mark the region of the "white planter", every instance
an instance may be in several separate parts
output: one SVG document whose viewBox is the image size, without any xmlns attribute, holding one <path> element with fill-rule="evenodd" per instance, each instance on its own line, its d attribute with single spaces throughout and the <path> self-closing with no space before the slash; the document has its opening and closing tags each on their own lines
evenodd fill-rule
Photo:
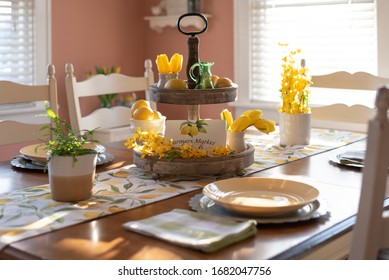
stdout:
<svg viewBox="0 0 389 280">
<path fill-rule="evenodd" d="M 97 154 L 86 154 L 88 155 L 77 156 L 77 162 L 73 163 L 73 157 L 55 156 L 48 162 L 49 183 L 51 189 L 52 199 L 59 201 L 74 202 L 88 199 L 92 196 L 92 192 L 95 176 L 97 158 Z"/>
<path fill-rule="evenodd" d="M 279 113 L 279 118 L 280 140 L 280 145 L 283 146 L 304 145 L 308 145 L 310 141 L 311 118 L 311 114 L 291 114 Z"/>
<path fill-rule="evenodd" d="M 159 77 L 159 79 L 157 83 L 157 87 L 160 88 L 164 88 L 166 83 L 170 80 L 173 79 L 177 79 L 178 77 L 178 73 L 166 74 L 164 74 L 158 73 Z"/>
<path fill-rule="evenodd" d="M 242 152 L 246 150 L 246 144 L 244 139 L 245 135 L 245 131 L 239 132 L 227 131 L 227 145 L 233 150 L 237 152 Z"/>
</svg>

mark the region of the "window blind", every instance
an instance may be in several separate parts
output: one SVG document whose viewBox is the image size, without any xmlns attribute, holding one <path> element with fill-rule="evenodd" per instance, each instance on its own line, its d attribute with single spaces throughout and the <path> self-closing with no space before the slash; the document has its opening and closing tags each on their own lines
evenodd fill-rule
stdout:
<svg viewBox="0 0 389 280">
<path fill-rule="evenodd" d="M 376 0 L 312 0 L 308 1 L 300 0 L 251 0 L 250 4 L 251 72 L 251 100 L 256 101 L 264 100 L 278 102 L 282 58 L 290 49 L 302 49 L 301 55 L 306 61 L 306 65 L 311 75 L 325 74 L 337 71 L 347 71 L 351 72 L 364 71 L 377 75 Z M 288 48 L 280 47 L 279 43 L 289 44 Z"/>
<path fill-rule="evenodd" d="M 30 0 L 0 0 L 0 80 L 10 80 L 16 82 L 27 84 L 34 84 L 35 80 L 35 52 L 34 48 L 35 44 L 34 39 L 34 9 L 34 1 Z"/>
</svg>

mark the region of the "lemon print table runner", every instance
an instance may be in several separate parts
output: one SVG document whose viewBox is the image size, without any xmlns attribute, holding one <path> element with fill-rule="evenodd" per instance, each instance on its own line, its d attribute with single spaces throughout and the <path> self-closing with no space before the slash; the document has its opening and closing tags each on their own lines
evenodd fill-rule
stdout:
<svg viewBox="0 0 389 280">
<path fill-rule="evenodd" d="M 231 176 L 227 174 L 222 178 L 211 177 L 203 178 L 175 178 L 174 176 L 166 177 L 161 180 L 155 180 L 149 174 L 133 165 L 124 168 L 103 172 L 97 175 L 92 197 L 88 200 L 75 203 L 59 202 L 52 200 L 49 185 L 42 185 L 0 194 L 0 250 L 10 243 L 29 237 L 52 231 L 89 220 L 145 205 L 151 203 L 169 198 L 198 189 L 215 180 Z M 247 139 L 248 143 L 255 145 L 255 163 L 247 169 L 248 173 L 255 172 L 348 144 L 366 138 L 366 134 L 320 129 L 312 129 L 311 144 L 307 146 L 299 146 L 283 148 L 278 145 L 279 141 L 278 133 Z"/>
</svg>

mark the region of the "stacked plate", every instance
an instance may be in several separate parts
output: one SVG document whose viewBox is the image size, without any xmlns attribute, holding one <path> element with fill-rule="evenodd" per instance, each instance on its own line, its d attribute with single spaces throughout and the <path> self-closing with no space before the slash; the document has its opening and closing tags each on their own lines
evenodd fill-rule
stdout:
<svg viewBox="0 0 389 280">
<path fill-rule="evenodd" d="M 364 164 L 365 152 L 365 150 L 348 150 L 341 153 L 337 154 L 332 158 L 329 160 L 332 162 L 342 165 L 361 168 Z"/>
<path fill-rule="evenodd" d="M 246 178 L 233 178 L 214 182 L 204 187 L 202 194 L 195 197 L 190 201 L 190 206 L 196 211 L 212 213 L 217 215 L 228 216 L 238 219 L 256 218 L 259 223 L 274 223 L 293 222 L 315 218 L 328 214 L 323 205 L 318 199 L 319 195 L 319 191 L 312 186 L 301 182 L 289 180 L 272 178 L 261 178 L 250 177 Z"/>
<path fill-rule="evenodd" d="M 44 170 L 47 162 L 47 158 L 46 156 L 47 152 L 44 145 L 40 144 L 33 144 L 22 148 L 20 151 L 20 155 L 16 157 L 11 160 L 11 164 L 16 167 L 23 168 L 40 170 Z M 99 144 L 91 143 L 85 148 L 95 149 L 98 154 L 97 163 L 98 165 L 103 164 L 109 162 L 113 160 L 113 155 L 106 152 L 106 148 Z"/>
</svg>

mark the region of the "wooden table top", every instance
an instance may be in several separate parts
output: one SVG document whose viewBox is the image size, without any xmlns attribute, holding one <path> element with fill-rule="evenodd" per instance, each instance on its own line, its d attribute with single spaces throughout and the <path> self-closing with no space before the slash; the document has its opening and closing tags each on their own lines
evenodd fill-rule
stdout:
<svg viewBox="0 0 389 280">
<path fill-rule="evenodd" d="M 326 203 L 330 212 L 330 218 L 303 222 L 272 225 L 259 225 L 256 237 L 238 243 L 211 254 L 181 247 L 125 230 L 121 227 L 124 222 L 145 218 L 177 208 L 189 209 L 188 200 L 202 190 L 199 190 L 147 205 L 68 227 L 13 243 L 5 247 L 0 253 L 0 259 L 142 259 L 254 259 L 267 259 L 281 256 L 287 252 L 294 257 L 301 257 L 309 251 L 299 249 L 299 244 L 324 232 L 329 232 L 324 240 L 332 238 L 331 229 L 338 224 L 356 213 L 359 197 L 362 174 L 361 169 L 334 165 L 329 160 L 330 155 L 338 153 L 339 149 L 330 151 L 301 159 L 250 175 L 257 177 L 267 177 L 272 176 L 303 180 L 319 189 L 321 197 Z M 19 169 L 11 166 L 8 162 L 0 162 L 0 192 L 6 192 L 17 189 L 48 183 L 48 177 L 46 173 Z M 116 157 L 114 161 L 98 168 L 97 172 L 121 167 L 132 163 L 132 152 L 128 151 L 121 142 L 106 145 L 108 151 Z M 350 144 L 349 147 L 364 147 L 364 141 Z"/>
</svg>

